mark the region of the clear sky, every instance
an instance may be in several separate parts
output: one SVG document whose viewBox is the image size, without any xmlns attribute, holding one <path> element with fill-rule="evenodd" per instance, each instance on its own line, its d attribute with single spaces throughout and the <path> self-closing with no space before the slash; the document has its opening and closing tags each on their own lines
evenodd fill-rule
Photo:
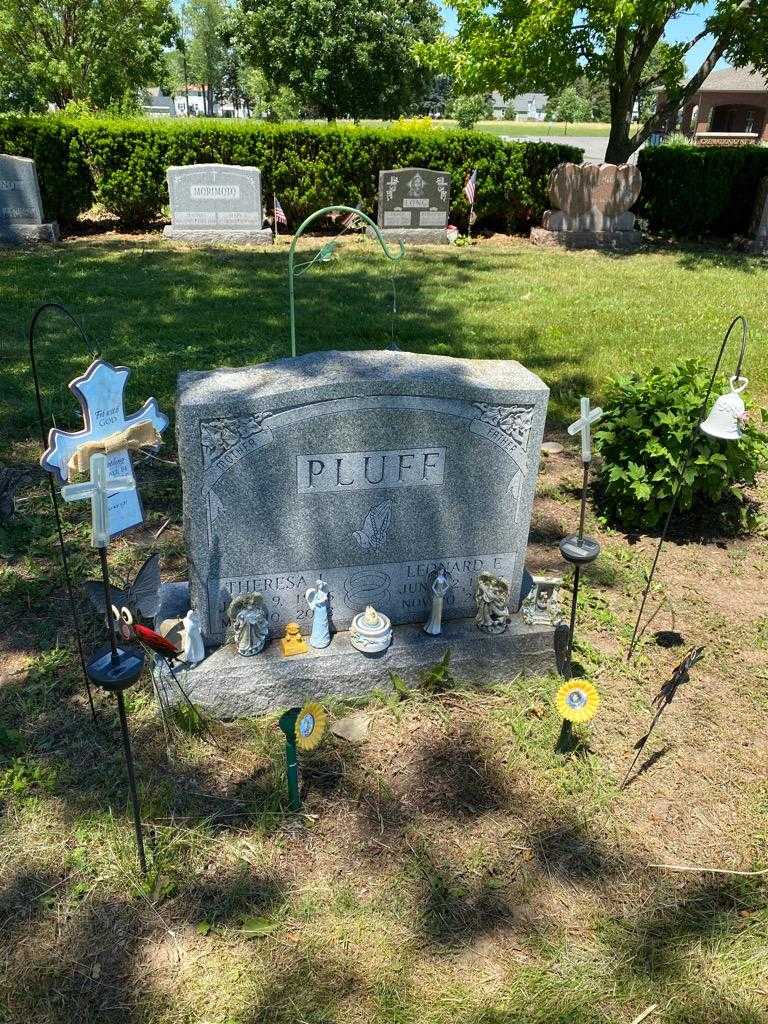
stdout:
<svg viewBox="0 0 768 1024">
<path fill-rule="evenodd" d="M 669 24 L 665 37 L 671 41 L 681 41 L 690 39 L 700 31 L 706 16 L 713 6 L 712 0 L 708 0 L 688 14 L 683 14 Z M 704 37 L 687 55 L 687 64 L 689 72 L 695 71 L 705 57 L 711 47 L 712 37 Z M 446 29 L 450 34 L 456 30 L 456 13 L 443 2 L 437 2 L 443 13 Z"/>
</svg>

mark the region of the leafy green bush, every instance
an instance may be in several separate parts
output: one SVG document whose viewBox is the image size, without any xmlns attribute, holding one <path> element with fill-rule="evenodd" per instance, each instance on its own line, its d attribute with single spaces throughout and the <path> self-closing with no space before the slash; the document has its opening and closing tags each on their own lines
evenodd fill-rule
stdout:
<svg viewBox="0 0 768 1024">
<path fill-rule="evenodd" d="M 679 237 L 698 237 L 705 235 L 724 237 L 747 234 L 760 180 L 768 171 L 768 148 L 756 146 L 717 147 L 663 145 L 640 150 L 637 163 L 642 175 L 642 188 L 636 211 L 647 220 L 651 231 L 667 231 Z"/>
<path fill-rule="evenodd" d="M 708 507 L 720 505 L 727 518 L 735 511 L 742 515 L 747 511 L 742 486 L 754 484 L 757 472 L 768 465 L 768 435 L 749 421 L 739 442 L 727 442 L 712 438 L 697 429 L 698 419 L 710 376 L 703 362 L 686 359 L 666 369 L 657 368 L 610 382 L 606 392 L 606 414 L 595 434 L 595 448 L 603 458 L 595 493 L 600 508 L 609 520 L 626 529 L 658 527 L 667 515 L 691 439 L 695 446 L 685 474 L 677 509 L 682 512 L 704 503 Z M 713 398 L 726 387 L 716 382 Z"/>
<path fill-rule="evenodd" d="M 456 130 L 415 130 L 397 125 L 384 129 L 337 125 L 285 124 L 201 119 L 123 120 L 89 117 L 74 120 L 61 116 L 0 118 L 0 150 L 36 157 L 48 214 L 67 222 L 97 202 L 126 225 L 150 224 L 162 215 L 167 203 L 166 168 L 172 165 L 209 162 L 260 166 L 264 198 L 276 191 L 293 227 L 318 207 L 343 202 L 374 214 L 379 170 L 407 166 L 424 166 L 448 170 L 453 178 L 452 215 L 460 220 L 469 210 L 461 186 L 472 169 L 478 168 L 477 212 L 480 222 L 498 229 L 522 229 L 537 221 L 548 204 L 546 192 L 549 171 L 560 162 L 581 160 L 581 151 L 572 147 L 540 143 L 505 143 L 492 135 Z"/>
<path fill-rule="evenodd" d="M 487 119 L 491 116 L 492 110 L 488 97 L 484 95 L 457 96 L 448 107 L 448 117 L 456 120 L 459 128 L 467 130 L 473 129 L 477 121 Z"/>
</svg>

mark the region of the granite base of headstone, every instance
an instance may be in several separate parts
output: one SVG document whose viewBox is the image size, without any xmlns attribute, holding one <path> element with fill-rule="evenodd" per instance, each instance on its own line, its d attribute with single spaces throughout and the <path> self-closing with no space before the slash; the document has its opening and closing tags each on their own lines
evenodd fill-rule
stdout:
<svg viewBox="0 0 768 1024">
<path fill-rule="evenodd" d="M 740 237 L 736 239 L 739 249 L 746 252 L 759 255 L 768 255 L 768 176 L 761 178 L 749 230 L 749 236 L 744 238 Z"/>
<path fill-rule="evenodd" d="M 392 691 L 392 673 L 400 677 L 410 686 L 417 686 L 427 672 L 450 652 L 450 670 L 457 680 L 486 685 L 508 682 L 519 676 L 543 675 L 557 672 L 553 625 L 528 625 L 518 613 L 503 634 L 490 635 L 479 630 L 471 617 L 447 621 L 440 636 L 427 635 L 419 623 L 395 625 L 391 647 L 377 656 L 363 655 L 351 645 L 349 631 L 343 630 L 334 634 L 330 646 L 286 658 L 274 638 L 259 656 L 241 657 L 232 644 L 213 650 L 195 668 L 183 670 L 182 687 L 192 702 L 211 715 L 225 720 L 267 713 L 304 703 L 308 699 L 368 697 L 375 690 Z M 189 608 L 189 588 L 187 583 L 163 584 L 157 622 L 183 616 Z M 164 686 L 166 699 L 173 704 L 185 700 L 171 680 Z"/>
<path fill-rule="evenodd" d="M 632 250 L 642 244 L 642 236 L 635 226 L 635 216 L 629 210 L 640 194 L 642 176 L 635 165 L 583 165 L 564 163 L 550 173 L 548 189 L 553 208 L 544 212 L 542 227 L 531 228 L 530 239 L 534 245 L 580 249 L 592 249 Z"/>
<path fill-rule="evenodd" d="M 194 672 L 207 683 L 209 706 L 228 707 L 229 692 L 239 692 L 239 713 L 257 713 L 271 700 L 285 707 L 286 687 L 297 686 L 296 701 L 305 693 L 370 692 L 393 670 L 408 675 L 439 659 L 447 644 L 463 673 L 483 675 L 494 661 L 509 677 L 525 669 L 530 650 L 532 671 L 555 664 L 551 633 L 530 633 L 516 614 L 507 633 L 491 638 L 474 627 L 476 585 L 481 573 L 502 576 L 509 582 L 510 611 L 516 613 L 527 584 L 524 566 L 549 390 L 539 378 L 515 361 L 459 359 L 394 351 L 320 352 L 252 367 L 180 374 L 176 409 L 189 575 L 188 600 L 199 615 L 209 657 Z M 227 646 L 228 609 L 235 597 L 255 592 L 262 594 L 272 640 L 268 652 L 242 659 Z M 325 650 L 284 660 L 275 641 L 293 621 L 309 635 L 311 614 L 304 594 L 320 579 L 327 585 L 334 638 Z M 393 648 L 379 658 L 369 658 L 352 649 L 347 632 L 354 617 L 371 604 L 396 626 Z M 432 582 L 440 570 L 450 581 L 443 607 L 444 636 L 431 640 L 421 630 L 432 608 Z M 264 693 L 252 689 L 259 678 Z M 252 707 L 244 695 L 253 691 Z"/>
<path fill-rule="evenodd" d="M 261 172 L 257 167 L 216 164 L 200 164 L 168 168 L 167 177 L 172 223 L 164 228 L 164 237 L 171 240 L 200 245 L 272 245 L 274 240 L 271 229 L 263 229 L 264 217 L 261 193 Z"/>
<path fill-rule="evenodd" d="M 451 177 L 447 171 L 438 171 L 422 168 L 406 168 L 398 170 L 380 171 L 377 224 L 384 240 L 409 244 L 448 244 L 447 228 L 450 204 Z M 376 237 L 370 226 L 366 232 L 369 237 Z"/>
<path fill-rule="evenodd" d="M 6 154 L 0 154 L 0 246 L 11 247 L 42 242 L 56 242 L 60 236 L 57 222 L 44 222 L 42 202 L 34 160 Z"/>
</svg>

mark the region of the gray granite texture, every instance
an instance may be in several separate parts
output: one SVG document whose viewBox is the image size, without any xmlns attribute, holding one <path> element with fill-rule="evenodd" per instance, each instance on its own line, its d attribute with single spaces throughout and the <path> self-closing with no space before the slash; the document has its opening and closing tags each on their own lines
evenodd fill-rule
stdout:
<svg viewBox="0 0 768 1024">
<path fill-rule="evenodd" d="M 165 237 L 177 240 L 207 244 L 224 243 L 271 244 L 272 233 L 263 229 L 264 215 L 261 190 L 261 173 L 258 168 L 249 166 L 216 164 L 196 164 L 168 168 L 167 177 L 172 223 L 164 232 Z"/>
<path fill-rule="evenodd" d="M 393 644 L 378 656 L 366 656 L 352 648 L 347 631 L 335 634 L 329 647 L 286 658 L 274 639 L 261 654 L 248 658 L 240 657 L 231 645 L 219 648 L 193 669 L 181 670 L 180 681 L 191 701 L 212 716 L 227 719 L 257 715 L 299 705 L 309 699 L 368 696 L 374 689 L 391 690 L 391 672 L 399 675 L 412 686 L 450 650 L 450 667 L 456 679 L 486 684 L 510 681 L 519 673 L 530 675 L 556 672 L 554 633 L 552 626 L 527 626 L 517 614 L 504 634 L 491 636 L 478 630 L 471 619 L 448 621 L 441 636 L 428 636 L 419 625 L 395 626 Z M 164 585 L 158 621 L 183 615 L 188 605 L 188 592 L 185 584 Z M 170 684 L 165 692 L 172 703 L 183 699 L 177 688 Z"/>
<path fill-rule="evenodd" d="M 35 165 L 32 159 L 0 153 L 0 245 L 12 246 L 43 241 L 56 241 L 59 236 L 58 225 L 54 222 L 43 223 L 43 208 Z"/>
<path fill-rule="evenodd" d="M 392 229 L 380 229 L 380 233 L 388 243 L 396 243 L 401 240 L 404 244 L 428 245 L 437 244 L 449 244 L 446 228 L 394 228 Z M 369 227 L 366 231 L 367 236 L 373 239 L 377 238 L 374 231 Z"/>
<path fill-rule="evenodd" d="M 577 250 L 582 249 L 633 250 L 643 245 L 643 238 L 641 232 L 634 230 L 610 231 L 588 231 L 584 230 L 576 231 L 568 230 L 556 231 L 534 227 L 530 233 L 530 240 L 532 244 L 541 246 L 560 247 Z"/>
<path fill-rule="evenodd" d="M 176 419 L 183 484 L 184 517 L 192 606 L 199 612 L 207 644 L 223 642 L 228 603 L 241 592 L 261 591 L 269 611 L 272 636 L 281 635 L 287 622 L 296 621 L 309 633 L 305 592 L 320 577 L 328 583 L 332 621 L 339 630 L 370 603 L 397 623 L 424 621 L 430 611 L 432 574 L 442 566 L 452 583 L 444 608 L 446 618 L 465 618 L 475 613 L 474 588 L 481 571 L 506 576 L 515 597 L 519 595 L 549 391 L 540 379 L 513 360 L 478 361 L 391 351 L 317 353 L 246 368 L 181 373 L 178 384 Z"/>
<path fill-rule="evenodd" d="M 449 172 L 422 168 L 402 168 L 404 169 L 380 171 L 377 222 L 380 228 L 404 230 L 409 234 L 415 230 L 447 228 L 450 205 L 451 178 Z"/>
</svg>

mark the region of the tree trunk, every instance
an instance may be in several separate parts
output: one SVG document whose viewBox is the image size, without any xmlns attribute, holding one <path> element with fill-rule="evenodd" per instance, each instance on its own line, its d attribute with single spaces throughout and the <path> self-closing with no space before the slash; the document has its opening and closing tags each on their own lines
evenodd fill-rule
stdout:
<svg viewBox="0 0 768 1024">
<path fill-rule="evenodd" d="M 630 137 L 630 128 L 632 108 L 632 101 L 617 97 L 616 104 L 612 95 L 611 100 L 611 125 L 608 142 L 604 159 L 606 163 L 620 164 L 626 162 L 634 150 Z"/>
</svg>

